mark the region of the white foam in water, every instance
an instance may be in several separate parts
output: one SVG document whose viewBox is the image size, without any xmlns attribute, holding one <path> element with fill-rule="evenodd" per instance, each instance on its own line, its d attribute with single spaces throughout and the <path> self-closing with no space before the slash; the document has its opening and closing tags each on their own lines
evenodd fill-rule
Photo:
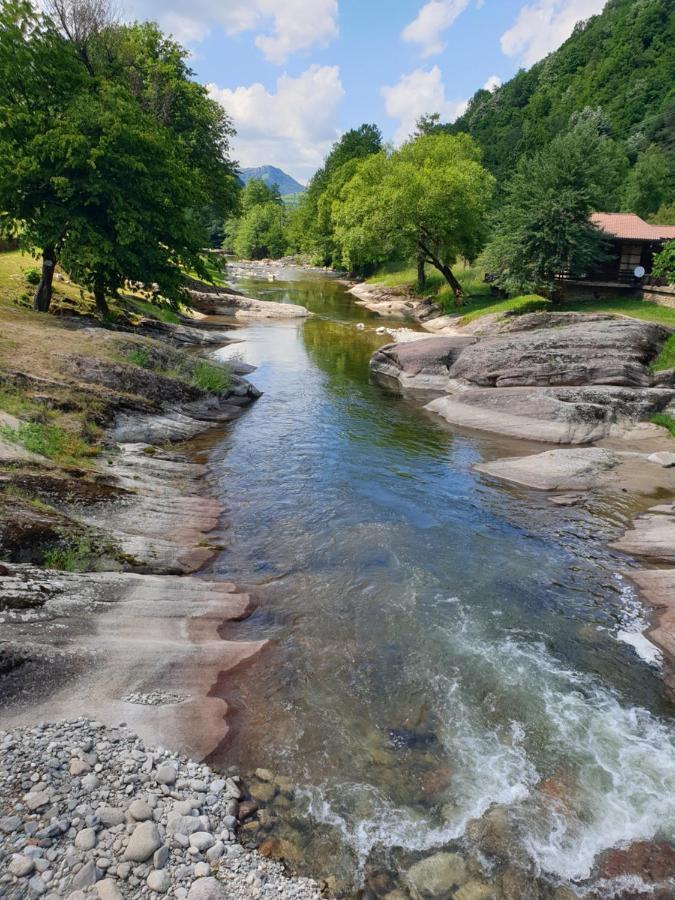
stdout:
<svg viewBox="0 0 675 900">
<path fill-rule="evenodd" d="M 455 771 L 442 824 L 434 823 L 425 812 L 395 806 L 369 784 L 324 786 L 309 793 L 310 812 L 318 821 L 338 828 L 363 865 L 376 844 L 422 851 L 441 846 L 461 836 L 468 821 L 483 814 L 494 802 L 508 807 L 521 843 L 534 861 L 538 871 L 569 883 L 589 879 L 597 856 L 606 849 L 638 841 L 675 840 L 675 732 L 672 725 L 639 708 L 623 706 L 617 697 L 597 680 L 566 668 L 543 645 L 507 635 L 494 641 L 484 638 L 463 614 L 446 631 L 458 664 L 451 674 L 440 673 L 429 689 L 443 714 L 445 726 L 440 734 Z M 562 796 L 538 790 L 536 785 L 549 778 L 564 786 Z M 473 684 L 489 685 L 494 690 L 477 701 Z M 502 711 L 508 710 L 514 721 L 504 720 Z M 606 883 L 608 898 L 615 888 Z"/>
</svg>

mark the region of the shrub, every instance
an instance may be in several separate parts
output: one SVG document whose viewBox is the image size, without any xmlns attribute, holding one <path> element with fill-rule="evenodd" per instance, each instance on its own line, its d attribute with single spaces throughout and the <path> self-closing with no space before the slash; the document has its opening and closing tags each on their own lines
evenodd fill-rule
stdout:
<svg viewBox="0 0 675 900">
<path fill-rule="evenodd" d="M 668 284 L 675 284 L 675 241 L 669 241 L 664 245 L 664 249 L 658 254 L 654 255 L 653 267 L 652 272 L 654 276 L 665 279 Z"/>
<path fill-rule="evenodd" d="M 41 279 L 41 272 L 38 268 L 32 267 L 24 270 L 24 277 L 26 282 L 32 285 L 38 286 Z"/>
<path fill-rule="evenodd" d="M 150 351 L 144 347 L 140 347 L 129 350 L 126 356 L 127 362 L 145 369 L 151 368 L 152 364 Z"/>
<path fill-rule="evenodd" d="M 43 564 L 46 568 L 72 572 L 89 570 L 92 559 L 97 555 L 96 550 L 90 538 L 86 536 L 81 536 L 77 538 L 69 538 L 65 543 L 51 547 L 44 553 Z"/>
<path fill-rule="evenodd" d="M 196 364 L 193 370 L 192 377 L 192 384 L 202 390 L 212 393 L 221 394 L 226 392 L 229 388 L 231 384 L 231 377 L 229 369 L 221 364 L 216 364 L 203 360 L 199 360 Z"/>
<path fill-rule="evenodd" d="M 675 418 L 667 414 L 661 414 L 657 414 L 652 417 L 651 422 L 668 430 L 673 437 L 675 437 Z"/>
</svg>

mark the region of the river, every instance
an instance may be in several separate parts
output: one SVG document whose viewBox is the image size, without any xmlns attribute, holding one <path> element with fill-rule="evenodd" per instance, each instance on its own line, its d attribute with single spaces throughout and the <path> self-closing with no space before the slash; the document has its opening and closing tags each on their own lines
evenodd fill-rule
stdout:
<svg viewBox="0 0 675 900">
<path fill-rule="evenodd" d="M 402 873 L 417 860 L 441 849 L 457 851 L 468 860 L 473 877 L 497 884 L 506 866 L 552 897 L 554 885 L 596 886 L 602 897 L 620 893 L 625 882 L 598 881 L 597 859 L 609 847 L 675 838 L 675 728 L 661 690 L 656 655 L 641 637 L 640 604 L 619 571 L 632 563 L 605 548 L 629 509 L 597 499 L 586 508 L 556 509 L 541 493 L 506 487 L 472 471 L 473 463 L 520 450 L 492 437 L 453 431 L 414 402 L 386 392 L 368 380 L 368 358 L 389 337 L 375 332 L 383 321 L 355 305 L 343 286 L 330 278 L 288 271 L 276 282 L 246 279 L 239 286 L 251 296 L 304 304 L 315 314 L 308 320 L 253 324 L 236 332 L 245 342 L 221 350 L 222 358 L 238 357 L 259 367 L 251 379 L 265 393 L 209 453 L 211 477 L 229 512 L 213 574 L 250 586 L 259 604 L 253 616 L 227 631 L 232 639 L 269 639 L 268 650 L 221 686 L 230 707 L 231 733 L 211 762 L 251 773 L 261 767 L 291 778 L 296 791 L 279 794 L 261 818 L 264 831 L 252 826 L 243 832 L 254 844 L 273 834 L 297 870 L 328 878 L 333 891 L 350 894 L 366 886 L 370 897 L 405 889 Z M 486 836 L 467 824 L 491 810 L 494 834 Z M 498 867 L 484 855 L 489 840 L 499 843 Z"/>
</svg>

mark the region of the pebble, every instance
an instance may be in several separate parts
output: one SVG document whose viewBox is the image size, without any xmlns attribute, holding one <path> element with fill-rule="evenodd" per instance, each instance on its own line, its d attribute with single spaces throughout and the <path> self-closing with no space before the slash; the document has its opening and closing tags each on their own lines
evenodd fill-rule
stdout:
<svg viewBox="0 0 675 900">
<path fill-rule="evenodd" d="M 0 858 L 5 874 L 0 874 L 0 895 L 5 900 L 29 900 L 38 896 L 50 900 L 114 900 L 161 897 L 179 900 L 277 900 L 282 897 L 297 900 L 320 900 L 318 886 L 309 879 L 289 878 L 280 863 L 244 849 L 236 843 L 237 813 L 243 796 L 239 778 L 220 776 L 202 764 L 147 745 L 124 727 L 110 728 L 86 719 L 74 719 L 0 734 Z"/>
</svg>

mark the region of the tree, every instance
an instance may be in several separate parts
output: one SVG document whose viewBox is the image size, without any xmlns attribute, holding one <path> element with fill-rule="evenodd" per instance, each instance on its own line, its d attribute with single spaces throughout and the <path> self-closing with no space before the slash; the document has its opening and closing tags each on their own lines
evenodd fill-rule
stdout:
<svg viewBox="0 0 675 900">
<path fill-rule="evenodd" d="M 631 170 L 626 181 L 623 197 L 623 209 L 634 212 L 645 218 L 654 214 L 661 205 L 672 198 L 670 183 L 671 174 L 669 165 L 663 153 L 657 147 L 652 147 L 639 157 L 635 165 Z"/>
<path fill-rule="evenodd" d="M 510 292 L 553 293 L 555 275 L 563 273 L 573 276 L 581 276 L 604 256 L 605 238 L 589 219 L 591 212 L 606 208 L 607 199 L 616 188 L 621 159 L 613 142 L 598 131 L 594 122 L 584 121 L 532 156 L 521 160 L 514 175 L 505 187 L 505 197 L 495 218 L 493 237 L 485 252 L 485 264 L 499 286 Z"/>
<path fill-rule="evenodd" d="M 668 284 L 675 284 L 675 241 L 669 241 L 664 246 L 663 250 L 654 256 L 653 269 L 653 273 L 656 277 L 665 279 Z"/>
<path fill-rule="evenodd" d="M 286 241 L 283 224 L 283 208 L 278 204 L 269 202 L 255 205 L 248 210 L 239 221 L 233 243 L 233 248 L 236 255 L 243 258 L 252 259 L 275 258 L 282 256 L 286 248 Z"/>
<path fill-rule="evenodd" d="M 439 128 L 440 122 L 440 113 L 436 112 L 434 113 L 424 114 L 419 117 L 416 123 L 414 137 L 418 137 L 434 133 Z"/>
<path fill-rule="evenodd" d="M 276 184 L 269 186 L 261 179 L 250 179 L 247 183 L 242 191 L 240 200 L 241 204 L 241 209 L 245 213 L 256 206 L 271 203 L 281 205 L 282 201 L 278 186 Z"/>
<path fill-rule="evenodd" d="M 451 269 L 459 257 L 474 258 L 482 247 L 494 180 L 482 165 L 480 150 L 468 135 L 452 136 L 440 133 L 422 136 L 408 142 L 389 157 L 382 153 L 361 164 L 356 174 L 345 186 L 336 210 L 336 233 L 347 262 L 361 264 L 369 256 L 373 261 L 395 255 L 433 266 L 442 274 L 450 286 L 459 305 L 463 295 L 462 288 Z"/>
</svg>

